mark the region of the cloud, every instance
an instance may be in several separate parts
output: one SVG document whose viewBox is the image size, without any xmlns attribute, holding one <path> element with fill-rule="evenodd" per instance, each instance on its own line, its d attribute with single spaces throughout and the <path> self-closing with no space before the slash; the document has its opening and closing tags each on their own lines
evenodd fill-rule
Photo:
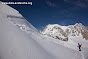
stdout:
<svg viewBox="0 0 88 59">
<path fill-rule="evenodd" d="M 65 0 L 63 1 L 74 5 L 80 7 L 88 7 L 88 0 Z"/>
<path fill-rule="evenodd" d="M 84 0 L 87 2 L 88 2 L 88 0 Z"/>
<path fill-rule="evenodd" d="M 51 7 L 56 7 L 56 4 L 55 4 L 50 1 L 46 1 L 46 4 Z"/>
<path fill-rule="evenodd" d="M 69 0 L 64 0 L 65 2 L 69 2 Z"/>
<path fill-rule="evenodd" d="M 79 6 L 80 7 L 88 7 L 88 3 L 87 5 L 86 3 L 81 1 L 77 1 L 76 3 L 75 1 L 75 5 Z"/>
</svg>

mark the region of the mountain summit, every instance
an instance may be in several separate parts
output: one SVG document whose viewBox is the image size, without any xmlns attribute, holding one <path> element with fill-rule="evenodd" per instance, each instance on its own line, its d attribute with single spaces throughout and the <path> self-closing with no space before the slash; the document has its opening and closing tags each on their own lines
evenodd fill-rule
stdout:
<svg viewBox="0 0 88 59">
<path fill-rule="evenodd" d="M 54 38 L 61 40 L 67 41 L 69 36 L 72 37 L 82 36 L 84 39 L 88 40 L 88 27 L 85 26 L 80 23 L 76 23 L 75 25 L 63 26 L 56 24 L 50 24 L 46 26 L 42 33 L 45 35 L 47 35 Z"/>
</svg>

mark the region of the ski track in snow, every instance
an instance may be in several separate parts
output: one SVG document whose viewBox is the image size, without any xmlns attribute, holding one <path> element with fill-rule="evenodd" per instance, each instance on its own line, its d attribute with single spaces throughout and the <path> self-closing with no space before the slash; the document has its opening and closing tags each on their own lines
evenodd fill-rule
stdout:
<svg viewBox="0 0 88 59">
<path fill-rule="evenodd" d="M 81 57 L 81 59 L 85 59 L 84 55 L 83 55 L 82 51 L 80 51 Z"/>
</svg>

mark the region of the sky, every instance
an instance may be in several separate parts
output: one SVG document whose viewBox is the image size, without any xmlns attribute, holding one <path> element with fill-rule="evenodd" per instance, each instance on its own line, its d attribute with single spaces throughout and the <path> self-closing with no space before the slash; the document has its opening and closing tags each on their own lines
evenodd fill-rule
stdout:
<svg viewBox="0 0 88 59">
<path fill-rule="evenodd" d="M 12 0 L 14 1 L 8 0 L 2 0 L 0 1 L 7 2 L 32 2 L 32 5 L 8 5 L 14 8 L 20 12 L 26 20 L 30 22 L 33 26 L 39 30 L 43 30 L 44 29 L 46 25 L 51 24 L 57 24 L 65 26 L 72 25 L 74 25 L 76 23 L 81 23 L 86 26 L 88 26 L 88 0 Z"/>
</svg>

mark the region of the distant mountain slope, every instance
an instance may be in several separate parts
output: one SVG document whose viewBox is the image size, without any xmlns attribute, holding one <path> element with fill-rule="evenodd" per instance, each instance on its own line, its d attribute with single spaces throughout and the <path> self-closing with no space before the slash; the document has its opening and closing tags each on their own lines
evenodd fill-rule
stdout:
<svg viewBox="0 0 88 59">
<path fill-rule="evenodd" d="M 80 23 L 76 23 L 75 25 L 63 26 L 56 24 L 50 24 L 46 26 L 42 33 L 45 35 L 47 35 L 54 38 L 67 41 L 69 36 L 73 36 L 74 37 L 79 36 L 83 36 L 83 39 L 84 37 L 87 41 L 88 39 L 88 27 L 85 26 Z"/>
</svg>

